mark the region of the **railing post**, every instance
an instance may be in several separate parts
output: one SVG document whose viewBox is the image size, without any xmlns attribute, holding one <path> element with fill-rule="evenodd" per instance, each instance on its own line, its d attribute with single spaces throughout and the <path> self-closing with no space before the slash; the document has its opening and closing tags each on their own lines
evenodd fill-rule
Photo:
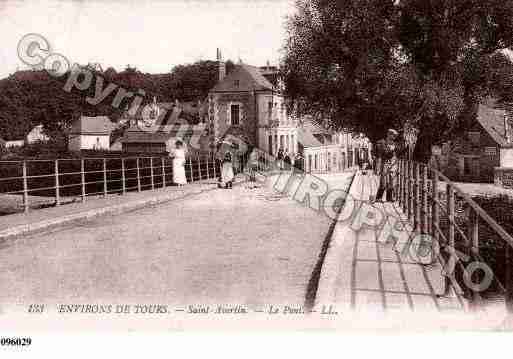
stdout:
<svg viewBox="0 0 513 359">
<path fill-rule="evenodd" d="M 193 175 L 192 162 L 190 155 L 188 159 L 189 164 L 190 174 L 191 182 L 195 182 L 194 181 Z"/>
<path fill-rule="evenodd" d="M 139 157 L 137 157 L 136 160 L 136 164 L 137 180 L 137 184 L 138 192 L 141 192 L 141 185 L 140 170 Z"/>
<path fill-rule="evenodd" d="M 415 171 L 415 190 L 414 197 L 415 195 L 414 204 L 415 211 L 414 215 L 415 219 L 414 220 L 415 225 L 414 226 L 415 230 L 419 232 L 421 231 L 421 195 L 420 172 L 420 163 L 415 163 L 414 167 Z"/>
<path fill-rule="evenodd" d="M 475 210 L 469 205 L 468 213 L 467 239 L 470 241 L 469 245 L 470 249 L 465 252 L 474 260 L 479 262 L 479 217 Z M 479 292 L 471 290 L 472 294 L 472 298 L 470 299 L 470 303 L 471 309 L 475 309 L 480 304 L 481 298 Z"/>
<path fill-rule="evenodd" d="M 398 184 L 397 199 L 400 207 L 401 205 L 402 207 L 402 196 L 403 182 L 402 184 L 403 179 L 402 164 L 403 164 L 402 159 L 399 159 L 398 162 L 398 175 L 399 173 Z"/>
<path fill-rule="evenodd" d="M 409 164 L 407 160 L 403 160 L 403 183 L 402 204 L 402 209 L 404 214 L 408 215 L 408 207 L 409 203 L 408 198 L 408 191 L 409 181 L 408 183 L 409 177 L 408 179 Z"/>
<path fill-rule="evenodd" d="M 439 176 L 437 171 L 433 169 L 432 192 L 432 231 L 431 235 L 434 237 L 435 241 L 439 244 L 439 240 L 440 236 L 438 229 L 439 229 L 439 204 L 438 206 L 439 199 L 438 184 L 439 180 Z"/>
<path fill-rule="evenodd" d="M 508 312 L 513 312 L 513 295 L 512 270 L 511 266 L 513 265 L 511 258 L 512 249 L 507 242 L 505 245 L 505 272 L 506 270 L 505 277 L 505 288 L 506 292 L 505 295 L 506 307 Z"/>
<path fill-rule="evenodd" d="M 199 180 L 203 179 L 202 178 L 201 167 L 201 159 L 200 155 L 197 156 L 198 166 L 198 172 Z"/>
<path fill-rule="evenodd" d="M 153 157 L 150 157 L 150 173 L 151 185 L 151 189 L 153 190 L 155 189 L 154 180 L 154 174 L 153 161 Z"/>
<path fill-rule="evenodd" d="M 411 178 L 411 163 L 408 159 L 406 169 L 406 179 L 405 177 L 406 183 L 406 188 L 407 192 L 405 198 L 406 196 L 406 213 L 409 220 L 411 217 L 411 189 L 412 185 Z"/>
<path fill-rule="evenodd" d="M 108 193 L 107 174 L 107 159 L 105 158 L 103 158 L 103 182 L 104 186 L 103 187 L 104 197 L 107 197 Z"/>
<path fill-rule="evenodd" d="M 423 213 L 423 219 L 422 224 L 423 222 L 422 232 L 426 235 L 429 231 L 429 212 L 428 199 L 429 195 L 428 180 L 428 169 L 427 165 L 423 165 L 423 173 L 422 177 L 423 179 L 423 201 L 422 205 Z"/>
<path fill-rule="evenodd" d="M 81 198 L 84 203 L 86 201 L 86 197 L 85 170 L 85 159 L 82 158 L 81 161 Z"/>
<path fill-rule="evenodd" d="M 163 183 L 163 187 L 164 189 L 167 185 L 166 180 L 165 163 L 165 157 L 162 157 L 161 160 L 162 173 Z"/>
<path fill-rule="evenodd" d="M 206 160 L 207 176 L 207 180 L 211 179 L 210 178 L 210 174 L 209 161 L 210 155 L 208 155 L 206 156 Z"/>
<path fill-rule="evenodd" d="M 28 189 L 27 170 L 27 165 L 25 159 L 22 164 L 23 168 L 22 170 L 23 174 L 23 201 L 24 211 L 26 214 L 29 210 L 29 206 Z"/>
<path fill-rule="evenodd" d="M 446 191 L 447 195 L 447 210 L 449 223 L 448 244 L 454 250 L 455 242 L 455 228 L 454 224 L 455 218 L 455 203 L 454 190 L 451 184 L 447 183 Z"/>
<path fill-rule="evenodd" d="M 213 170 L 214 178 L 215 179 L 217 179 L 217 165 L 216 156 L 214 152 L 212 155 L 213 160 L 213 164 L 214 172 Z"/>
<path fill-rule="evenodd" d="M 57 158 L 54 162 L 55 171 L 54 169 L 55 175 L 55 188 L 56 206 L 59 206 L 60 204 L 60 191 L 59 172 L 59 168 L 58 164 L 59 160 Z"/>
<path fill-rule="evenodd" d="M 122 179 L 121 177 L 122 185 L 122 193 L 125 194 L 126 194 L 125 174 L 125 163 L 124 158 L 121 158 L 121 169 Z"/>
</svg>

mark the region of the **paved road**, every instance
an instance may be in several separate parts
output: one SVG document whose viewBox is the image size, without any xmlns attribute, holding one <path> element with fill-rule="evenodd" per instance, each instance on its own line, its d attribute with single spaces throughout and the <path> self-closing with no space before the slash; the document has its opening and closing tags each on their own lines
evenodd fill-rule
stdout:
<svg viewBox="0 0 513 359">
<path fill-rule="evenodd" d="M 241 185 L 231 190 L 214 190 L 186 199 L 117 216 L 110 216 L 19 240 L 14 244 L 0 249 L 0 303 L 7 304 L 24 303 L 107 302 L 112 300 L 137 303 L 162 303 L 180 305 L 200 303 L 261 305 L 270 304 L 303 304 L 308 283 L 330 224 L 329 219 L 287 198 L 277 196 L 265 188 L 249 189 Z M 348 183 L 348 174 L 343 178 L 330 176 L 330 183 Z"/>
</svg>

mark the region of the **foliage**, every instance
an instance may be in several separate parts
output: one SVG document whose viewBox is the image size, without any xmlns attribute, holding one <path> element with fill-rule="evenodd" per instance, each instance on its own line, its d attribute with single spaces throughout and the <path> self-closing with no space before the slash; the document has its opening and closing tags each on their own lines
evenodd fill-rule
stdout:
<svg viewBox="0 0 513 359">
<path fill-rule="evenodd" d="M 364 133 L 373 141 L 379 139 L 390 126 L 401 130 L 408 120 L 420 129 L 416 157 L 425 156 L 432 144 L 441 142 L 463 127 L 475 112 L 475 106 L 481 97 L 492 95 L 506 98 L 512 83 L 513 65 L 499 50 L 511 48 L 513 41 L 513 2 L 493 0 L 478 1 L 470 0 L 310 0 L 296 0 L 296 14 L 289 17 L 287 27 L 288 33 L 283 64 L 283 72 L 287 93 L 294 101 L 300 114 L 310 114 L 319 119 L 326 119 L 333 128 L 345 128 Z"/>
<path fill-rule="evenodd" d="M 149 74 L 140 72 L 136 68 L 128 66 L 125 70 L 119 73 L 114 69 L 110 67 L 102 73 L 94 70 L 95 78 L 88 89 L 84 91 L 74 89 L 70 92 L 65 91 L 63 87 L 69 73 L 58 79 L 51 76 L 45 71 L 19 71 L 4 79 L 0 80 L 0 137 L 7 140 L 24 138 L 35 125 L 43 124 L 46 134 L 60 143 L 66 140 L 72 122 L 81 115 L 90 116 L 106 115 L 114 121 L 118 121 L 133 99 L 124 100 L 118 108 L 113 108 L 112 103 L 118 90 L 114 91 L 100 103 L 94 106 L 85 101 L 87 96 L 94 97 L 96 78 L 100 77 L 104 78 L 103 87 L 112 82 L 129 91 L 136 93 L 140 90 L 144 90 L 145 94 L 143 104 L 151 102 L 154 95 L 159 102 L 170 102 L 176 99 L 183 101 L 191 101 L 204 100 L 210 90 L 216 82 L 218 77 L 217 63 L 212 61 L 199 61 L 193 64 L 176 66 L 170 74 Z M 227 61 L 227 71 L 233 68 L 233 62 Z"/>
</svg>

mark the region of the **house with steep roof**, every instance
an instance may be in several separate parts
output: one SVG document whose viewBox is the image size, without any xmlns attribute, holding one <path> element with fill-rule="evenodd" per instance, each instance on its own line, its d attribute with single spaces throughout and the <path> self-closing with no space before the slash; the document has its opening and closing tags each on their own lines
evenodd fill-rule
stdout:
<svg viewBox="0 0 513 359">
<path fill-rule="evenodd" d="M 237 64 L 230 73 L 226 75 L 225 65 L 219 49 L 217 59 L 219 66 L 219 79 L 217 83 L 210 91 L 208 97 L 208 118 L 207 122 L 212 148 L 219 144 L 227 136 L 234 136 L 250 146 L 256 147 L 273 155 L 277 154 L 280 148 L 294 154 L 298 151 L 298 125 L 296 120 L 287 113 L 286 102 L 282 94 L 263 74 L 260 68 L 242 63 Z"/>
<path fill-rule="evenodd" d="M 479 104 L 473 124 L 460 136 L 442 146 L 441 164 L 443 172 L 452 180 L 466 182 L 495 182 L 502 185 L 502 180 L 498 179 L 504 171 L 500 169 L 510 168 L 513 173 L 513 163 L 512 120 L 511 111 L 488 100 L 488 103 Z M 513 186 L 513 175 L 510 182 Z"/>
<path fill-rule="evenodd" d="M 110 150 L 110 137 L 115 125 L 107 116 L 96 116 L 94 117 L 82 116 L 76 120 L 72 124 L 69 136 L 69 142 L 68 147 L 70 151 L 78 151 L 86 149 L 89 150 Z"/>
</svg>

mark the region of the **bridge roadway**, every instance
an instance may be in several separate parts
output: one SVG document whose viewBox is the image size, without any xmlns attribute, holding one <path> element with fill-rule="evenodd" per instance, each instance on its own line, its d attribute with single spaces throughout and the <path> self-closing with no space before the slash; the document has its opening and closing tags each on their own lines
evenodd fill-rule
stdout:
<svg viewBox="0 0 513 359">
<path fill-rule="evenodd" d="M 165 303 L 171 306 L 193 304 L 244 304 L 250 306 L 277 304 L 304 305 L 306 289 L 332 220 L 292 200 L 276 194 L 269 187 L 249 188 L 247 184 L 240 184 L 231 190 L 213 189 L 185 198 L 119 215 L 110 215 L 61 227 L 42 233 L 19 239 L 0 249 L 0 302 L 4 305 L 22 303 L 110 303 L 114 301 L 128 303 Z M 331 177 L 331 185 L 347 188 L 352 173 Z M 66 205 L 58 210 L 65 211 Z"/>
</svg>

